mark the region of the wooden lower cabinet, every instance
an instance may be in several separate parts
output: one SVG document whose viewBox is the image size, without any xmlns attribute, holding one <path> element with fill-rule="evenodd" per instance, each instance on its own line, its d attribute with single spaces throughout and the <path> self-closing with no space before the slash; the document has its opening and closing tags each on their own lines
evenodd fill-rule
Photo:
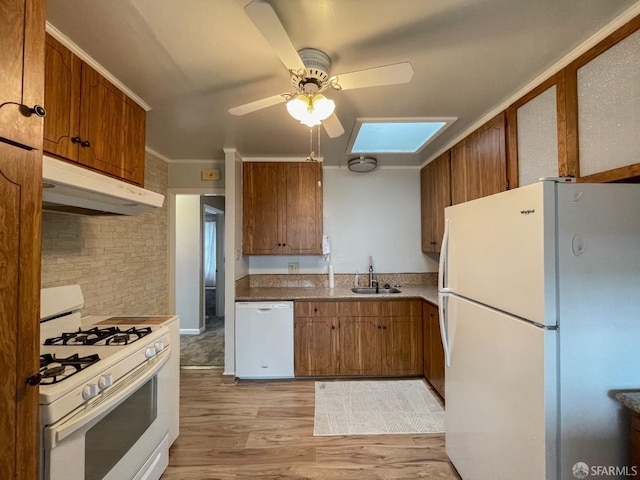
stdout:
<svg viewBox="0 0 640 480">
<path fill-rule="evenodd" d="M 381 374 L 381 340 L 380 336 L 381 326 L 381 321 L 379 317 L 345 317 L 340 319 L 340 375 L 374 375 Z"/>
<path fill-rule="evenodd" d="M 312 376 L 335 375 L 339 374 L 338 355 L 338 318 L 320 318 L 296 317 L 294 323 L 294 372 L 296 376 Z"/>
<path fill-rule="evenodd" d="M 445 370 L 444 349 L 442 345 L 440 329 L 438 308 L 429 303 L 424 302 L 423 309 L 423 334 L 424 354 L 423 358 L 424 362 L 423 367 L 425 377 L 440 395 L 445 398 Z"/>
<path fill-rule="evenodd" d="M 423 371 L 422 358 L 422 301 L 381 301 L 360 302 L 295 302 L 294 366 L 296 376 L 346 375 L 352 376 L 399 375 L 421 375 Z"/>
</svg>

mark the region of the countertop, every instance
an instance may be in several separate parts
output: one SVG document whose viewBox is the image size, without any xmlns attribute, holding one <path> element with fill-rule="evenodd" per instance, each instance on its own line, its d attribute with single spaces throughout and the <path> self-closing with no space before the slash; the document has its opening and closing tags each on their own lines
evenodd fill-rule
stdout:
<svg viewBox="0 0 640 480">
<path fill-rule="evenodd" d="M 619 402 L 632 411 L 640 415 L 640 392 L 624 392 L 616 394 L 616 398 Z"/>
<path fill-rule="evenodd" d="M 355 294 L 350 288 L 340 287 L 333 288 L 317 287 L 250 287 L 246 288 L 240 287 L 236 289 L 236 301 L 308 300 L 364 300 L 420 298 L 438 306 L 437 286 L 431 285 L 429 286 L 415 286 L 399 287 L 401 293 L 387 294 Z"/>
</svg>

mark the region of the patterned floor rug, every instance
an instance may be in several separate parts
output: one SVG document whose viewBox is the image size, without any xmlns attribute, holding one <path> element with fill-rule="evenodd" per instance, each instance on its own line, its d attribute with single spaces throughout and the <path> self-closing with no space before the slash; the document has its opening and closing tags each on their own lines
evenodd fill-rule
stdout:
<svg viewBox="0 0 640 480">
<path fill-rule="evenodd" d="M 381 380 L 379 381 L 331 381 L 315 383 L 315 403 L 314 436 L 351 435 L 395 434 L 438 433 L 444 432 L 444 412 L 440 403 L 429 390 L 423 380 Z"/>
<path fill-rule="evenodd" d="M 224 317 L 213 317 L 206 320 L 206 328 L 205 332 L 199 335 L 180 335 L 180 366 L 224 366 Z"/>
</svg>

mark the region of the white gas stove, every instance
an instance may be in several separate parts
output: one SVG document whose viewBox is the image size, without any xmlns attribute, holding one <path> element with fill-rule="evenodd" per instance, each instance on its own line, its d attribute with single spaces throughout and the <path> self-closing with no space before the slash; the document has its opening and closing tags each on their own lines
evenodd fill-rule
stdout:
<svg viewBox="0 0 640 480">
<path fill-rule="evenodd" d="M 106 317 L 97 324 L 88 324 L 79 314 L 84 302 L 79 285 L 72 285 L 41 290 L 40 405 L 42 478 L 50 480 L 148 478 L 159 478 L 168 461 L 168 404 L 168 383 L 163 372 L 171 350 L 169 331 L 165 326 L 132 326 L 119 324 L 116 317 Z M 77 451 L 81 446 L 85 453 Z"/>
</svg>

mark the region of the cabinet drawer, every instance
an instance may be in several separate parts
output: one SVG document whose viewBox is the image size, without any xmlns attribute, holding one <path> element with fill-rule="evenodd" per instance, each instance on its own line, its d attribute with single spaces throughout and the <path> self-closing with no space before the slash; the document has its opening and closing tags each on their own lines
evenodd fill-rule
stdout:
<svg viewBox="0 0 640 480">
<path fill-rule="evenodd" d="M 390 301 L 390 316 L 422 316 L 422 300 L 402 300 L 398 301 Z"/>
<path fill-rule="evenodd" d="M 338 312 L 339 316 L 355 316 L 359 317 L 366 316 L 388 316 L 390 311 L 390 302 L 386 301 L 359 301 L 355 302 L 338 302 Z"/>
<path fill-rule="evenodd" d="M 296 301 L 294 304 L 294 309 L 295 317 L 335 317 L 337 314 L 337 307 L 336 302 L 326 302 L 320 301 L 316 302 Z"/>
</svg>

